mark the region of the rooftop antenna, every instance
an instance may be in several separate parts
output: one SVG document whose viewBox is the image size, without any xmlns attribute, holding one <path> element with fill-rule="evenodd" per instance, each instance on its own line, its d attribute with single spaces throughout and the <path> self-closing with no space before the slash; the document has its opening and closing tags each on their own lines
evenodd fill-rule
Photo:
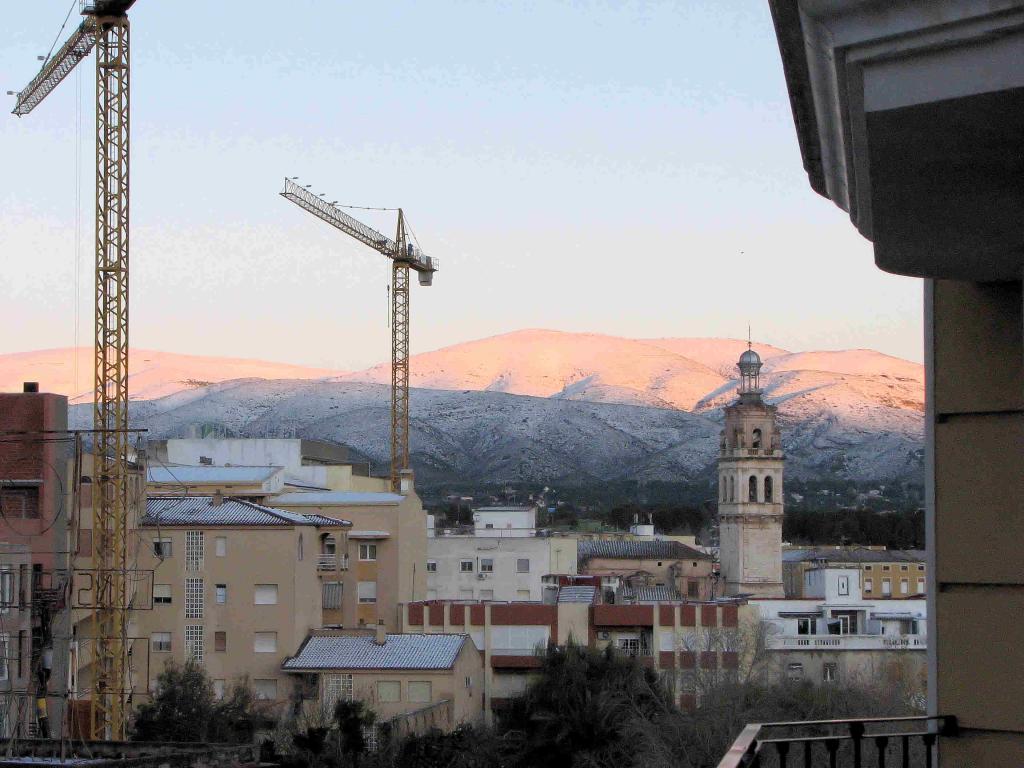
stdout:
<svg viewBox="0 0 1024 768">
<path fill-rule="evenodd" d="M 752 345 L 751 326 L 749 322 L 748 323 L 748 349 L 752 349 Z"/>
</svg>

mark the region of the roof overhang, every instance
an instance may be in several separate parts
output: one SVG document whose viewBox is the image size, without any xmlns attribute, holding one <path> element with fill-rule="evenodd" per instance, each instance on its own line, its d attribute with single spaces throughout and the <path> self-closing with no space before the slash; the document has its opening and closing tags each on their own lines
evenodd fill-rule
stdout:
<svg viewBox="0 0 1024 768">
<path fill-rule="evenodd" d="M 876 264 L 885 271 L 912 276 L 982 281 L 1019 280 L 1024 262 L 1024 185 L 1019 183 L 1024 173 L 1024 124 L 1019 120 L 1024 104 L 1024 0 L 909 0 L 899 3 L 880 3 L 875 0 L 769 0 L 803 161 L 812 188 L 848 212 L 859 231 L 874 243 Z"/>
</svg>

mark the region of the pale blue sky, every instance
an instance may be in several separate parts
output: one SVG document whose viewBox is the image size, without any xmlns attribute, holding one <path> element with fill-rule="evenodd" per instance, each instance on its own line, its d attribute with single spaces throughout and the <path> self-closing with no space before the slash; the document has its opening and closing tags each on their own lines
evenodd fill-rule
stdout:
<svg viewBox="0 0 1024 768">
<path fill-rule="evenodd" d="M 868 347 L 921 360 L 920 282 L 882 274 L 846 215 L 811 191 L 802 168 L 770 17 L 763 0 L 652 3 L 462 2 L 220 2 L 199 4 L 138 0 L 132 18 L 132 344 L 169 351 L 252 357 L 355 370 L 387 358 L 386 261 L 278 197 L 282 176 L 297 175 L 334 201 L 404 207 L 424 249 L 443 263 L 432 288 L 413 287 L 413 352 L 525 327 L 543 327 L 631 336 L 743 336 L 750 319 L 756 337 L 791 350 Z M 5 278 L 0 353 L 69 345 L 74 341 L 76 209 L 81 208 L 79 343 L 91 344 L 94 66 L 91 58 L 29 117 L 0 116 L 0 262 Z M 70 0 L 40 0 L 6 9 L 0 59 L 0 91 L 20 89 L 33 76 L 67 11 Z M 76 204 L 76 140 L 80 89 L 82 111 L 81 201 Z M 391 230 L 393 222 L 370 214 L 367 223 Z"/>
</svg>

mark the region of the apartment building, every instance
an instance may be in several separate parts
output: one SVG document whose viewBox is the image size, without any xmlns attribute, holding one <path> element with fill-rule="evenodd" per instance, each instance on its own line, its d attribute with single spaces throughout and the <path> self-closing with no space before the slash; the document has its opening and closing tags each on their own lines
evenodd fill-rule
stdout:
<svg viewBox="0 0 1024 768">
<path fill-rule="evenodd" d="M 382 624 L 367 630 L 317 631 L 310 634 L 296 654 L 285 661 L 281 668 L 297 681 L 303 708 L 308 711 L 318 708 L 330 713 L 338 700 L 358 700 L 367 704 L 377 715 L 376 729 L 386 726 L 393 735 L 423 732 L 435 728 L 447 731 L 463 724 L 477 724 L 483 719 L 483 657 L 466 634 L 388 634 Z"/>
<path fill-rule="evenodd" d="M 575 537 L 548 534 L 535 528 L 536 508 L 491 507 L 474 510 L 474 525 L 472 529 L 429 529 L 427 543 L 427 599 L 495 600 L 500 601 L 539 601 L 544 598 L 546 577 L 552 574 L 576 574 L 577 544 Z"/>
<path fill-rule="evenodd" d="M 217 496 L 151 497 L 139 525 L 141 545 L 138 558 L 140 573 L 150 573 L 151 593 L 136 601 L 143 608 L 133 612 L 132 635 L 148 639 L 148 651 L 138 655 L 133 664 L 136 675 L 149 682 L 150 693 L 166 661 L 184 662 L 188 657 L 199 661 L 211 676 L 218 696 L 233 682 L 247 676 L 260 699 L 283 702 L 290 696 L 292 679 L 281 671 L 282 662 L 303 643 L 310 632 L 322 626 L 323 602 L 327 594 L 321 584 L 318 553 L 320 539 L 327 534 L 342 540 L 352 524 L 344 520 L 296 514 L 242 500 Z"/>
<path fill-rule="evenodd" d="M 864 598 L 877 600 L 904 599 L 923 596 L 927 593 L 927 569 L 925 552 L 921 550 L 889 550 L 884 547 L 833 547 L 800 548 L 796 547 L 784 548 L 782 554 L 785 597 L 800 598 L 804 596 L 803 591 L 806 571 L 824 566 L 854 568 L 860 571 L 860 584 Z"/>
<path fill-rule="evenodd" d="M 750 604 L 758 609 L 766 628 L 765 644 L 772 657 L 772 672 L 779 678 L 829 684 L 884 682 L 893 685 L 901 684 L 923 700 L 927 679 L 927 604 L 923 597 L 874 599 L 864 594 L 861 587 L 864 571 L 859 567 L 824 565 L 805 570 L 801 599 L 751 599 Z"/>
<path fill-rule="evenodd" d="M 624 653 L 638 657 L 642 664 L 658 671 L 679 706 L 691 708 L 696 705 L 695 672 L 727 673 L 738 668 L 743 656 L 743 636 L 758 614 L 738 600 L 716 603 L 674 603 L 654 605 L 602 604 L 600 590 L 592 585 L 561 585 L 556 601 L 551 604 L 443 601 L 410 603 L 402 606 L 403 631 L 417 633 L 466 633 L 484 656 L 484 704 L 488 721 L 526 687 L 532 674 L 540 665 L 539 653 L 550 643 L 563 645 L 571 641 L 600 648 L 611 644 Z"/>
<path fill-rule="evenodd" d="M 67 397 L 39 392 L 36 384 L 28 382 L 21 393 L 0 393 L 0 736 L 14 737 L 40 734 L 49 722 L 59 723 L 64 715 L 64 692 L 67 686 L 70 625 L 66 608 L 71 578 L 68 554 L 68 521 L 74 517 L 71 496 L 73 440 L 67 429 Z"/>
</svg>

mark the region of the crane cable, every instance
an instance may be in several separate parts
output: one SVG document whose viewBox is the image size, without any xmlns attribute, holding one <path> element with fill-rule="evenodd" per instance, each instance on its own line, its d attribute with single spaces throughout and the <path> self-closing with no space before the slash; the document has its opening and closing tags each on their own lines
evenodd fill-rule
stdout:
<svg viewBox="0 0 1024 768">
<path fill-rule="evenodd" d="M 79 0 L 72 0 L 72 3 L 66 16 L 64 21 L 61 26 L 44 60 L 44 66 L 49 61 L 57 42 L 60 38 L 75 7 Z"/>
</svg>

